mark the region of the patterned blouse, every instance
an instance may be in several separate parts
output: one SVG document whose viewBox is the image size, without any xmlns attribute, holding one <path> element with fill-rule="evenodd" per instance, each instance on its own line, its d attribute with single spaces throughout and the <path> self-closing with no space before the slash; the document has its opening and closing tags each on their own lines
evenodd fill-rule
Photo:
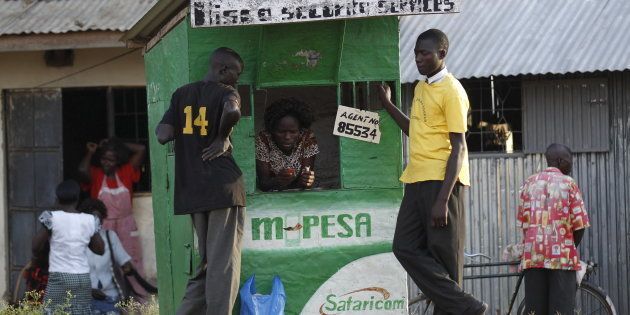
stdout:
<svg viewBox="0 0 630 315">
<path fill-rule="evenodd" d="M 518 222 L 524 233 L 523 248 L 523 255 L 521 265 L 522 269 L 537 268 L 571 270 L 580 270 L 580 264 L 577 250 L 574 243 L 573 232 L 589 226 L 589 220 L 579 188 L 572 178 L 561 173 L 557 168 L 549 167 L 543 171 L 528 178 L 521 189 L 518 213 Z"/>
<path fill-rule="evenodd" d="M 280 173 L 282 169 L 292 168 L 298 173 L 302 167 L 303 161 L 316 155 L 319 153 L 319 148 L 314 134 L 309 128 L 301 131 L 295 148 L 291 154 L 287 155 L 279 149 L 273 140 L 271 134 L 266 131 L 261 131 L 256 138 L 256 159 L 260 161 L 270 163 L 272 175 L 274 176 Z"/>
</svg>

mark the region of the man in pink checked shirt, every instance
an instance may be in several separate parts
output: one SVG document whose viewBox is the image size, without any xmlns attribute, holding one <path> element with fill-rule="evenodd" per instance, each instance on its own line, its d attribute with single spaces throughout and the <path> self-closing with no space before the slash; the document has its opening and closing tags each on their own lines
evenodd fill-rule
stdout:
<svg viewBox="0 0 630 315">
<path fill-rule="evenodd" d="M 521 188 L 518 215 L 518 224 L 523 230 L 523 252 L 521 267 L 524 271 L 525 287 L 525 314 L 548 315 L 574 315 L 576 284 L 576 270 L 581 269 L 577 248 L 589 223 L 581 192 L 576 183 L 569 175 L 572 169 L 572 158 L 570 148 L 560 144 L 551 144 L 545 154 L 548 166 L 545 170 L 529 177 Z"/>
</svg>

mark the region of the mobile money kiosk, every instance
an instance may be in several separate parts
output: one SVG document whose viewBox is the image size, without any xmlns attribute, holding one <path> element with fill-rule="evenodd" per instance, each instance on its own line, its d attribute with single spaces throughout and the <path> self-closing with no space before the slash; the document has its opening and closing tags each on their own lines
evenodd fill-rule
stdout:
<svg viewBox="0 0 630 315">
<path fill-rule="evenodd" d="M 392 15 L 453 12 L 458 9 L 453 2 L 445 0 L 285 1 L 192 1 L 188 10 L 159 2 L 131 31 L 137 33 L 150 28 L 154 32 L 144 42 L 147 80 L 151 165 L 161 314 L 173 314 L 182 297 L 187 280 L 192 274 L 198 260 L 194 233 L 189 216 L 173 216 L 174 147 L 159 145 L 152 133 L 168 106 L 172 92 L 180 86 L 203 78 L 207 70 L 209 53 L 220 46 L 232 47 L 243 57 L 245 65 L 238 87 L 242 100 L 242 117 L 232 135 L 235 157 L 245 176 L 247 192 L 247 209 L 242 260 L 242 280 L 255 273 L 259 292 L 269 292 L 273 275 L 279 275 L 284 283 L 287 297 L 286 314 L 407 314 L 407 276 L 391 252 L 391 243 L 403 187 L 398 180 L 403 168 L 403 144 L 401 131 L 381 108 L 377 96 L 375 83 L 388 82 L 393 89 L 394 102 L 400 106 L 398 17 Z M 310 103 L 317 119 L 312 128 L 321 147 L 315 164 L 316 188 L 308 190 L 273 192 L 262 192 L 256 188 L 255 152 L 255 135 L 263 126 L 263 109 L 276 99 L 290 96 Z"/>
</svg>

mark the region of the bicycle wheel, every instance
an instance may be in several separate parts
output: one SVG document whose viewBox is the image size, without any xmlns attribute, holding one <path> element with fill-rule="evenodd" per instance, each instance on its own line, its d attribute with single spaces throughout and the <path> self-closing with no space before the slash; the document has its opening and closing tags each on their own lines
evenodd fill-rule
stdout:
<svg viewBox="0 0 630 315">
<path fill-rule="evenodd" d="M 576 314 L 611 315 L 615 315 L 617 314 L 612 301 L 602 289 L 588 282 L 584 281 L 577 290 L 576 299 Z"/>
<path fill-rule="evenodd" d="M 421 293 L 419 295 L 409 300 L 408 307 L 409 311 L 409 315 L 428 315 L 433 314 L 434 306 L 433 308 L 433 303 L 429 303 L 425 295 Z"/>
<path fill-rule="evenodd" d="M 613 302 L 602 289 L 585 281 L 584 280 L 578 288 L 576 295 L 575 314 L 588 315 L 617 315 Z M 517 315 L 528 315 L 524 313 L 525 307 L 524 301 L 522 301 L 519 306 L 517 311 Z"/>
</svg>

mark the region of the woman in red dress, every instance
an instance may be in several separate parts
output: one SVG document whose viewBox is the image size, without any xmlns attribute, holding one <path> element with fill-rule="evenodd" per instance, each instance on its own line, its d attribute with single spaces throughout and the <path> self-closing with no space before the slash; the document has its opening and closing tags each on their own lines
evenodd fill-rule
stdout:
<svg viewBox="0 0 630 315">
<path fill-rule="evenodd" d="M 134 267 L 139 271 L 143 271 L 142 254 L 138 229 L 132 213 L 132 204 L 133 184 L 139 181 L 141 174 L 141 166 L 145 156 L 145 146 L 140 144 L 124 143 L 116 139 L 105 139 L 99 144 L 88 142 L 86 146 L 87 152 L 79 166 L 79 172 L 83 178 L 84 183 L 83 188 L 89 192 L 91 198 L 99 199 L 107 206 L 108 216 L 102 223 L 103 229 L 114 230 L 119 236 L 124 248 L 131 256 Z"/>
</svg>

